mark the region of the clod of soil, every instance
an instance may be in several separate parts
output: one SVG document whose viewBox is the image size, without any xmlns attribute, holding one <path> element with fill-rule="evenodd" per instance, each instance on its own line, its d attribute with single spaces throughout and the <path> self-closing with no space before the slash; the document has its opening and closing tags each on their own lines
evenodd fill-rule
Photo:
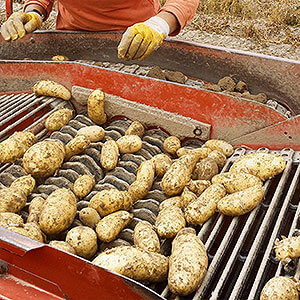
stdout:
<svg viewBox="0 0 300 300">
<path fill-rule="evenodd" d="M 242 93 L 248 90 L 248 87 L 246 83 L 242 81 L 239 81 L 236 85 L 235 90 L 238 92 Z"/>
<path fill-rule="evenodd" d="M 267 101 L 267 95 L 263 93 L 258 93 L 260 94 L 254 95 L 253 100 L 254 100 L 261 103 L 266 103 Z"/>
<path fill-rule="evenodd" d="M 166 77 L 162 69 L 158 66 L 154 66 L 148 71 L 147 76 L 150 77 L 155 78 L 163 80 L 166 80 Z"/>
<path fill-rule="evenodd" d="M 218 84 L 221 88 L 223 90 L 233 92 L 236 86 L 236 83 L 235 82 L 231 77 L 227 76 L 219 80 Z"/>
<path fill-rule="evenodd" d="M 220 86 L 216 84 L 208 84 L 204 83 L 201 87 L 208 90 L 219 92 L 223 91 L 222 90 Z"/>
<path fill-rule="evenodd" d="M 174 82 L 175 82 L 179 83 L 184 84 L 186 80 L 186 76 L 182 73 L 177 71 L 165 71 L 164 73 L 167 80 Z"/>
</svg>

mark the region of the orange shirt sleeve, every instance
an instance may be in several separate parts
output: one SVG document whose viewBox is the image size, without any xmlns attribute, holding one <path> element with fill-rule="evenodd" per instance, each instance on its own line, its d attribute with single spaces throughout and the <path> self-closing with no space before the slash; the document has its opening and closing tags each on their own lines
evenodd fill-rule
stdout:
<svg viewBox="0 0 300 300">
<path fill-rule="evenodd" d="M 167 0 L 165 4 L 160 10 L 160 11 L 164 11 L 169 12 L 175 15 L 180 25 L 180 28 L 176 31 L 169 35 L 175 35 L 179 33 L 193 18 L 199 5 L 199 0 Z"/>
<path fill-rule="evenodd" d="M 54 2 L 54 0 L 38 0 L 40 1 L 32 0 L 25 0 L 24 5 L 23 11 L 24 10 L 25 10 L 28 5 L 34 4 L 39 5 L 44 8 L 47 12 L 46 20 L 49 15 L 52 9 Z"/>
</svg>

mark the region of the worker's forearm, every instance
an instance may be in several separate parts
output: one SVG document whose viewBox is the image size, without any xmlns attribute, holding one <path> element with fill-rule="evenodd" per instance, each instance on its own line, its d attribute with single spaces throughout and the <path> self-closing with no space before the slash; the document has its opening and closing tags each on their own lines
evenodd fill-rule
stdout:
<svg viewBox="0 0 300 300">
<path fill-rule="evenodd" d="M 33 9 L 38 11 L 44 18 L 44 20 L 47 15 L 47 11 L 41 6 L 36 4 L 31 4 L 29 5 L 25 8 L 25 12 L 32 10 L 33 10 Z"/>
<path fill-rule="evenodd" d="M 156 15 L 164 19 L 168 24 L 170 29 L 170 33 L 172 33 L 178 29 L 179 27 L 180 26 L 178 21 L 174 14 L 165 11 L 161 11 Z"/>
</svg>

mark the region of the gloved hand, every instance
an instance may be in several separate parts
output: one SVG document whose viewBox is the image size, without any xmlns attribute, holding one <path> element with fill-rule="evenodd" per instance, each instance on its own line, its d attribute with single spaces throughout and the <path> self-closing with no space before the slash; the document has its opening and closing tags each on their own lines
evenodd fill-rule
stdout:
<svg viewBox="0 0 300 300">
<path fill-rule="evenodd" d="M 142 60 L 149 56 L 153 51 L 157 50 L 170 31 L 168 23 L 160 17 L 154 16 L 142 23 L 135 24 L 127 29 L 123 35 L 120 43 L 118 47 L 118 55 L 119 59 L 123 59 L 128 60 L 135 59 Z"/>
<path fill-rule="evenodd" d="M 41 24 L 42 22 L 42 18 L 38 13 L 32 12 L 27 13 L 19 11 L 12 14 L 5 23 L 2 24 L 1 29 L 1 33 L 3 37 L 6 41 L 12 40 L 16 40 L 18 38 L 22 38 L 24 37 L 26 33 L 30 33 L 37 29 Z"/>
</svg>

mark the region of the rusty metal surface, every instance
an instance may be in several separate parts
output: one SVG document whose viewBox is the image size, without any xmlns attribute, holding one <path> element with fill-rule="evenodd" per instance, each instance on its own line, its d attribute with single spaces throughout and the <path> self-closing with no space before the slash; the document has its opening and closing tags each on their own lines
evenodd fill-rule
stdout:
<svg viewBox="0 0 300 300">
<path fill-rule="evenodd" d="M 11 0 L 5 0 L 6 13 L 6 17 L 9 18 L 9 17 L 13 12 L 13 1 Z"/>
</svg>

